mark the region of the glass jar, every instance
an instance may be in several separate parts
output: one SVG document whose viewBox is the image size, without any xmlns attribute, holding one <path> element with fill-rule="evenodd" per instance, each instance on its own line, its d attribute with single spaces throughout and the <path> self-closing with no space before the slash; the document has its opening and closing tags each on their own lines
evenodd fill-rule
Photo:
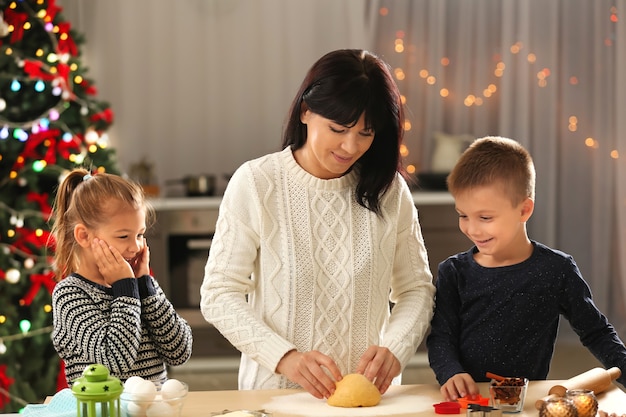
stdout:
<svg viewBox="0 0 626 417">
<path fill-rule="evenodd" d="M 577 417 L 577 411 L 575 406 L 572 400 L 568 398 L 562 397 L 557 398 L 551 398 L 545 401 L 542 406 L 539 413 L 539 417 Z"/>
<path fill-rule="evenodd" d="M 594 393 L 592 390 L 584 389 L 573 389 L 566 391 L 565 397 L 571 400 L 576 408 L 578 413 L 578 417 L 595 417 L 597 413 L 598 409 L 598 403 Z"/>
</svg>

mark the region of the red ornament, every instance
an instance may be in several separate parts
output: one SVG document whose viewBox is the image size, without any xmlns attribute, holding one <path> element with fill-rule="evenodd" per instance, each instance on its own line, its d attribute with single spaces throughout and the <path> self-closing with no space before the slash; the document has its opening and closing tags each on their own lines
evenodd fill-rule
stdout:
<svg viewBox="0 0 626 417">
<path fill-rule="evenodd" d="M 4 13 L 4 19 L 7 24 L 12 25 L 14 29 L 11 35 L 10 42 L 12 43 L 16 43 L 22 40 L 24 31 L 24 22 L 28 21 L 29 17 L 27 13 L 22 13 L 10 8 L 7 8 Z"/>
<path fill-rule="evenodd" d="M 52 208 L 48 203 L 49 197 L 49 193 L 41 193 L 41 194 L 34 192 L 28 192 L 26 196 L 26 200 L 30 202 L 36 202 L 40 205 L 40 210 L 43 214 L 47 216 L 51 214 Z"/>
<path fill-rule="evenodd" d="M 93 114 L 90 119 L 92 122 L 96 122 L 102 120 L 110 124 L 113 120 L 113 111 L 109 108 L 106 109 L 98 113 Z"/>
<path fill-rule="evenodd" d="M 38 236 L 38 232 L 34 230 L 23 228 L 16 228 L 16 239 L 13 244 L 15 248 L 24 252 L 28 254 L 33 254 L 33 250 L 30 248 L 38 248 L 45 247 L 49 240 L 50 232 L 43 230 L 40 231 L 41 236 Z"/>
<path fill-rule="evenodd" d="M 56 142 L 55 138 L 60 135 L 60 130 L 56 129 L 51 129 L 38 132 L 39 133 L 31 133 L 27 140 L 26 140 L 24 148 L 21 153 L 22 159 L 17 159 L 11 170 L 18 171 L 25 165 L 25 161 L 39 158 L 43 156 L 37 149 L 45 140 L 50 140 L 52 145 L 50 148 L 54 149 L 54 145 Z M 47 157 L 46 162 L 53 163 L 56 161 L 56 156 L 51 156 L 48 151 L 46 157 Z"/>
<path fill-rule="evenodd" d="M 70 24 L 67 22 L 62 22 L 57 25 L 59 29 L 58 46 L 58 52 L 63 53 L 68 53 L 75 57 L 79 53 L 76 45 L 70 33 Z M 66 36 L 60 36 L 64 34 Z"/>
<path fill-rule="evenodd" d="M 58 153 L 65 159 L 69 159 L 70 154 L 74 151 L 80 153 L 80 146 L 82 142 L 80 138 L 76 136 L 72 136 L 70 140 L 66 141 L 65 139 L 58 141 L 57 146 Z"/>
<path fill-rule="evenodd" d="M 80 84 L 83 88 L 85 93 L 89 95 L 96 95 L 97 93 L 97 89 L 91 84 L 86 80 L 82 80 L 84 81 Z"/>
<path fill-rule="evenodd" d="M 30 277 L 32 284 L 27 292 L 21 300 L 21 304 L 27 306 L 31 304 L 34 298 L 41 288 L 42 284 L 47 290 L 51 294 L 53 289 L 56 284 L 54 280 L 54 276 L 55 276 L 53 272 L 49 272 L 45 274 L 31 274 Z"/>
<path fill-rule="evenodd" d="M 48 0 L 48 6 L 46 12 L 46 13 L 48 19 L 49 17 L 50 21 L 53 21 L 57 14 L 62 11 L 61 7 L 56 6 L 56 1 L 54 0 Z"/>
<path fill-rule="evenodd" d="M 23 70 L 30 78 L 39 79 L 46 81 L 50 81 L 57 80 L 63 90 L 69 92 L 72 98 L 74 98 L 74 94 L 70 86 L 69 79 L 71 71 L 69 66 L 66 64 L 60 63 L 55 66 L 57 70 L 56 74 L 50 73 L 44 66 L 43 62 L 36 60 L 24 60 Z"/>
<path fill-rule="evenodd" d="M 68 388 L 65 371 L 65 365 L 63 360 L 59 360 L 59 372 L 57 376 L 57 388 L 56 390 L 57 392 L 65 388 Z"/>
<path fill-rule="evenodd" d="M 10 387 L 14 382 L 14 378 L 9 378 L 6 374 L 7 365 L 3 364 L 4 365 L 0 365 L 0 387 L 4 389 L 0 391 L 0 409 L 4 408 L 4 405 L 9 403 L 9 399 L 8 395 L 5 395 L 4 392 L 8 392 Z"/>
</svg>

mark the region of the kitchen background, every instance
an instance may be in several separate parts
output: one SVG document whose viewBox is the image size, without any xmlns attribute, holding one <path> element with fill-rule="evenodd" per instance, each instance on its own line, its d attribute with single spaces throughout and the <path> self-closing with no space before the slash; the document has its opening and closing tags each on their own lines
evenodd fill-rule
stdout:
<svg viewBox="0 0 626 417">
<path fill-rule="evenodd" d="M 237 363 L 233 349 L 198 315 L 197 290 L 211 241 L 221 194 L 232 171 L 245 160 L 278 149 L 283 118 L 293 94 L 307 68 L 322 54 L 334 48 L 363 47 L 387 59 L 407 103 L 405 162 L 420 180 L 414 192 L 432 268 L 449 254 L 465 249 L 469 242 L 459 233 L 452 198 L 440 187 L 447 172 L 471 138 L 493 133 L 513 137 L 529 148 L 534 157 L 539 178 L 535 212 L 529 224 L 531 237 L 573 254 L 594 293 L 596 302 L 623 335 L 626 327 L 624 298 L 626 217 L 626 166 L 622 163 L 626 141 L 626 95 L 625 0 L 504 0 L 180 0 L 174 3 L 163 0 L 22 0 L 0 0 L 0 399 L 0 411 L 18 410 L 29 402 L 37 402 L 63 386 L 61 366 L 50 342 L 52 314 L 49 295 L 55 283 L 47 248 L 51 197 L 65 169 L 77 162 L 108 170 L 117 165 L 153 193 L 159 221 L 149 234 L 154 274 L 195 330 L 194 360 L 174 372 L 196 389 L 234 387 Z M 563 378 L 595 365 L 565 323 L 558 341 L 552 378 Z M 186 197 L 182 180 L 206 174 L 220 180 L 211 197 Z M 430 382 L 423 346 L 405 372 L 405 382 Z M 112 129 L 110 108 L 101 99 L 111 102 L 115 117 Z M 83 54 L 76 57 L 75 40 Z"/>
<path fill-rule="evenodd" d="M 533 238 L 573 254 L 592 288 L 598 306 L 607 313 L 622 335 L 626 334 L 623 286 L 626 281 L 624 249 L 626 177 L 623 160 L 626 140 L 626 60 L 625 0 L 510 1 L 492 0 L 180 0 L 176 2 L 161 0 L 62 0 L 66 16 L 88 41 L 83 55 L 102 98 L 110 102 L 117 117 L 108 137 L 126 173 L 142 161 L 153 168 L 151 182 L 159 186 L 161 204 L 167 205 L 166 197 L 183 195 L 185 190 L 166 182 L 192 175 L 213 174 L 219 180 L 217 194 L 223 190 L 228 176 L 243 161 L 279 149 L 282 124 L 291 99 L 308 67 L 322 54 L 336 48 L 367 48 L 383 56 L 392 66 L 408 107 L 406 162 L 417 172 L 445 171 L 470 137 L 497 134 L 513 137 L 528 147 L 535 159 L 538 173 L 537 206 L 529 227 Z M 574 340 L 565 324 L 561 341 Z"/>
</svg>

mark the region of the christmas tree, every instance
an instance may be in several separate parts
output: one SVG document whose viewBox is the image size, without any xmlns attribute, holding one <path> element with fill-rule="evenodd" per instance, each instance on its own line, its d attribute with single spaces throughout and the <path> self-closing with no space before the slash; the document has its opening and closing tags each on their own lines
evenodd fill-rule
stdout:
<svg viewBox="0 0 626 417">
<path fill-rule="evenodd" d="M 51 293 L 56 281 L 52 269 L 53 243 L 49 240 L 51 206 L 59 182 L 68 171 L 76 167 L 85 167 L 95 172 L 117 172 L 114 150 L 108 147 L 106 130 L 112 122 L 112 112 L 108 104 L 95 99 L 96 91 L 81 62 L 79 47 L 84 41 L 61 16 L 62 9 L 52 0 L 0 1 L 0 401 L 0 412 L 16 412 L 28 403 L 37 403 L 65 386 L 62 364 L 51 343 L 50 336 L 52 322 Z"/>
</svg>

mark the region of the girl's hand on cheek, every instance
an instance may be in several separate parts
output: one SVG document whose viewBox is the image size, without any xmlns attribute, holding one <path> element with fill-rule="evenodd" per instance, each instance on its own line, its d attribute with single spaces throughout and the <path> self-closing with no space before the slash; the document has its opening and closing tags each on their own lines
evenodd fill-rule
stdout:
<svg viewBox="0 0 626 417">
<path fill-rule="evenodd" d="M 134 277 L 133 270 L 130 265 L 114 247 L 107 245 L 107 243 L 100 239 L 95 238 L 92 242 L 92 248 L 98 269 L 108 284 L 111 284 L 121 279 Z"/>
<path fill-rule="evenodd" d="M 133 261 L 133 267 L 134 277 L 138 278 L 144 275 L 150 275 L 149 260 L 150 252 L 147 243 L 146 239 L 144 237 L 143 242 L 143 247 L 137 255 Z"/>
</svg>

